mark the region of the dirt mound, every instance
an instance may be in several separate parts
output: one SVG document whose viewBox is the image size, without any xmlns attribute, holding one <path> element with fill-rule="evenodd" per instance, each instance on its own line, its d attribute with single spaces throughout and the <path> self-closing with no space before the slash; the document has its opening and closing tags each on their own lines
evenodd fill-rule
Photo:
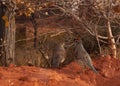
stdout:
<svg viewBox="0 0 120 86">
<path fill-rule="evenodd" d="M 73 62 L 68 65 L 67 66 L 60 69 L 47 69 L 43 68 L 33 67 L 24 66 L 16 67 L 12 65 L 8 67 L 0 67 L 0 86 L 58 86 L 56 85 L 63 86 L 68 86 L 66 85 L 73 86 L 120 86 L 120 60 L 115 59 L 108 57 L 101 57 L 103 58 L 98 58 L 93 60 L 93 64 L 94 63 L 96 69 L 98 70 L 99 74 L 95 74 L 93 71 L 88 68 L 86 69 L 82 69 L 77 63 Z"/>
</svg>

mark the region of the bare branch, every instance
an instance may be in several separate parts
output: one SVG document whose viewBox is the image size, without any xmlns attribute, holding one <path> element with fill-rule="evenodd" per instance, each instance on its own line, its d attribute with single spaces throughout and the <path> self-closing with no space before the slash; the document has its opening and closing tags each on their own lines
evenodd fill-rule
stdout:
<svg viewBox="0 0 120 86">
<path fill-rule="evenodd" d="M 103 39 L 107 39 L 109 38 L 104 36 L 98 35 L 99 38 Z"/>
<path fill-rule="evenodd" d="M 86 29 L 90 27 L 87 27 L 87 24 L 84 23 L 84 21 L 81 20 L 79 17 L 67 9 L 68 9 L 64 8 L 63 7 L 57 6 L 58 8 L 61 9 L 64 13 L 69 14 L 74 17 L 73 18 L 75 18 L 77 21 L 81 23 L 86 31 L 88 31 L 91 35 L 94 35 L 94 33 L 88 29 Z M 86 26 L 86 27 L 85 26 Z M 87 28 L 86 27 L 87 27 Z"/>
</svg>

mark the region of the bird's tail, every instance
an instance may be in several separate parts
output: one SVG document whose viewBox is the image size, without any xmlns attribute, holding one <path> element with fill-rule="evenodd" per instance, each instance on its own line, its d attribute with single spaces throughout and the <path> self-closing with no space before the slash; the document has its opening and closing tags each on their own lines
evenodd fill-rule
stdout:
<svg viewBox="0 0 120 86">
<path fill-rule="evenodd" d="M 88 58 L 85 59 L 85 64 L 96 73 L 98 73 L 98 72 L 95 68 L 89 55 Z"/>
<path fill-rule="evenodd" d="M 89 66 L 95 73 L 99 73 L 98 72 L 93 65 L 89 65 Z"/>
</svg>

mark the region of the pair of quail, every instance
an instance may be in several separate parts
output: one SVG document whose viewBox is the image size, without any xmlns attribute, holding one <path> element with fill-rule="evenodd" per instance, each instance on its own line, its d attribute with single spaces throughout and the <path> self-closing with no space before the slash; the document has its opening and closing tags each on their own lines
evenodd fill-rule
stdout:
<svg viewBox="0 0 120 86">
<path fill-rule="evenodd" d="M 77 40 L 75 43 L 75 50 L 76 58 L 75 58 L 78 63 L 82 62 L 81 63 L 85 66 L 86 66 L 90 67 L 95 73 L 97 73 L 96 69 L 94 67 L 90 56 L 85 49 L 82 43 L 82 40 Z M 59 68 L 60 64 L 64 62 L 66 57 L 66 51 L 64 47 L 65 47 L 65 43 L 59 43 L 61 44 L 57 44 L 53 50 L 53 53 L 51 61 L 51 66 L 57 68 Z"/>
</svg>

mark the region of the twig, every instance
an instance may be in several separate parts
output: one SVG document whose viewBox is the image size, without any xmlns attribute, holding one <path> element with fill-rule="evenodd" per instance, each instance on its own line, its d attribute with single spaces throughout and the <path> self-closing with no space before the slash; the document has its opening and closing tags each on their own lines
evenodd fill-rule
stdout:
<svg viewBox="0 0 120 86">
<path fill-rule="evenodd" d="M 99 22 L 100 21 L 100 17 L 97 22 L 97 25 L 96 24 L 95 29 L 96 37 L 99 49 L 99 54 L 101 54 L 101 49 L 100 42 L 98 36 L 97 26 Z"/>
<path fill-rule="evenodd" d="M 64 30 L 62 31 L 61 31 L 51 35 L 50 37 L 58 36 L 59 35 L 67 31 Z"/>
<path fill-rule="evenodd" d="M 50 60 L 49 62 L 47 58 L 49 58 L 47 54 L 46 56 L 45 54 L 40 48 L 39 50 L 43 57 L 46 61 L 49 66 L 51 67 L 51 65 Z"/>
</svg>

